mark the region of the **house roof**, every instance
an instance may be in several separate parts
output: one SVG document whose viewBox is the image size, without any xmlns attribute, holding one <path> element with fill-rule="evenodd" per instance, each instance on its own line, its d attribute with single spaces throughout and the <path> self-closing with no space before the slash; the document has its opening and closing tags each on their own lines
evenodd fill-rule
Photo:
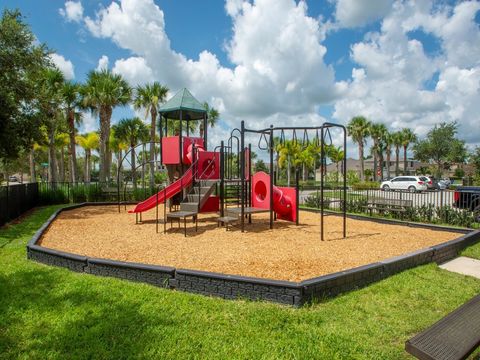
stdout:
<svg viewBox="0 0 480 360">
<path fill-rule="evenodd" d="M 202 104 L 192 95 L 188 89 L 184 88 L 179 91 L 170 99 L 163 105 L 159 109 L 159 113 L 168 119 L 183 120 L 189 121 L 190 120 L 196 120 L 203 119 L 206 115 L 206 111 Z"/>
</svg>

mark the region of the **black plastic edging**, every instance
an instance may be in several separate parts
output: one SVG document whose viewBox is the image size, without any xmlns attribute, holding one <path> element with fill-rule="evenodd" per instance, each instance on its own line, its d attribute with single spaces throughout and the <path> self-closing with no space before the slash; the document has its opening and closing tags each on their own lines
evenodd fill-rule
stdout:
<svg viewBox="0 0 480 360">
<path fill-rule="evenodd" d="M 69 268 L 70 270 L 84 272 L 95 275 L 116 277 L 133 281 L 138 281 L 188 292 L 231 299 L 264 300 L 296 306 L 300 306 L 314 298 L 331 297 L 347 291 L 357 289 L 407 269 L 432 262 L 442 262 L 456 256 L 464 248 L 480 241 L 480 230 L 470 232 L 465 234 L 466 230 L 420 224 L 420 226 L 437 230 L 451 230 L 464 233 L 462 237 L 424 249 L 358 267 L 297 282 L 232 275 L 162 266 L 85 257 L 43 247 L 36 244 L 53 220 L 63 211 L 91 205 L 115 205 L 108 203 L 85 203 L 68 206 L 57 210 L 34 235 L 27 245 L 28 258 L 51 265 Z M 405 225 L 409 223 L 395 221 L 361 217 L 365 221 L 377 221 Z"/>
</svg>

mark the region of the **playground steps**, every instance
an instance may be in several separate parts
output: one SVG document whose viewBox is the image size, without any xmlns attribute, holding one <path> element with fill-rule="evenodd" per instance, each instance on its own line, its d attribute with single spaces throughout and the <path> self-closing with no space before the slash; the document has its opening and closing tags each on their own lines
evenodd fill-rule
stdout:
<svg viewBox="0 0 480 360">
<path fill-rule="evenodd" d="M 198 213 L 199 209 L 203 206 L 214 190 L 217 183 L 217 181 L 213 180 L 200 180 L 200 186 L 197 185 L 193 186 L 189 193 L 186 197 L 180 204 L 180 211 L 194 212 Z"/>
</svg>

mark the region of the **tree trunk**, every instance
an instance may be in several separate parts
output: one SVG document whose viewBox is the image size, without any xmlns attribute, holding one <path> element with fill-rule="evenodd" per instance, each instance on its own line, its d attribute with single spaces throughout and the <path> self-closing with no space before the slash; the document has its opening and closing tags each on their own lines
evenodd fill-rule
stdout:
<svg viewBox="0 0 480 360">
<path fill-rule="evenodd" d="M 290 159 L 288 156 L 287 163 L 287 186 L 290 187 Z"/>
<path fill-rule="evenodd" d="M 48 172 L 48 180 L 53 183 L 57 182 L 57 165 L 55 149 L 55 144 L 54 142 L 55 132 L 53 128 L 49 130 L 48 136 L 49 140 L 48 149 L 48 159 L 49 163 Z"/>
<path fill-rule="evenodd" d="M 399 176 L 399 159 L 400 147 L 398 146 L 396 146 L 395 151 L 396 157 L 396 161 L 395 176 Z"/>
<path fill-rule="evenodd" d="M 74 184 L 77 180 L 77 173 L 76 148 L 75 135 L 74 116 L 74 112 L 70 111 L 68 114 L 69 137 L 70 142 L 68 150 L 69 161 L 70 173 L 70 181 Z"/>
<path fill-rule="evenodd" d="M 382 181 L 383 179 L 383 165 L 384 161 L 383 152 L 379 152 L 378 157 L 379 166 L 380 170 L 380 179 L 378 180 Z"/>
<path fill-rule="evenodd" d="M 36 182 L 36 178 L 35 165 L 34 151 L 33 147 L 32 147 L 29 154 L 29 158 L 30 176 L 30 182 Z"/>
<path fill-rule="evenodd" d="M 123 167 L 121 163 L 122 159 L 122 150 L 120 149 L 117 155 L 117 169 L 118 175 L 117 179 L 119 187 L 123 180 L 122 173 L 122 169 Z"/>
<path fill-rule="evenodd" d="M 339 163 L 341 162 L 336 162 L 336 184 L 338 187 L 339 179 Z"/>
<path fill-rule="evenodd" d="M 91 151 L 90 149 L 86 149 L 85 152 L 85 182 L 90 183 L 91 179 L 91 175 L 90 171 L 91 167 L 90 161 L 91 155 Z"/>
<path fill-rule="evenodd" d="M 135 145 L 133 142 L 131 145 L 131 163 L 132 179 L 133 187 L 135 191 L 137 187 L 136 178 L 135 153 L 135 148 L 134 150 Z"/>
<path fill-rule="evenodd" d="M 363 182 L 365 181 L 364 168 L 364 153 L 363 142 L 360 142 L 359 145 L 360 171 L 360 181 Z"/>
<path fill-rule="evenodd" d="M 60 182 L 64 182 L 65 181 L 65 177 L 64 154 L 64 146 L 62 145 L 60 149 L 60 153 L 59 170 L 59 174 Z"/>
<path fill-rule="evenodd" d="M 404 151 L 404 174 L 402 175 L 407 175 L 407 149 L 408 145 L 404 145 L 403 147 Z"/>
<path fill-rule="evenodd" d="M 112 108 L 108 106 L 105 106 L 100 108 L 100 158 L 99 181 L 105 183 L 109 178 L 110 170 L 110 166 L 108 157 L 109 151 L 109 143 L 110 125 L 110 121 L 112 112 Z"/>
<path fill-rule="evenodd" d="M 150 141 L 150 158 L 149 171 L 150 169 L 149 183 L 151 192 L 154 192 L 153 191 L 155 184 L 155 178 L 154 180 L 155 172 L 155 140 L 156 126 L 156 122 L 157 112 L 155 106 L 151 106 L 151 118 Z"/>
<path fill-rule="evenodd" d="M 391 156 L 391 152 L 390 148 L 387 148 L 386 155 L 387 171 L 387 178 L 390 179 L 390 164 Z"/>
<path fill-rule="evenodd" d="M 377 156 L 376 151 L 373 156 L 374 160 L 373 169 L 373 180 L 376 181 L 377 181 L 377 166 L 378 168 Z"/>
</svg>

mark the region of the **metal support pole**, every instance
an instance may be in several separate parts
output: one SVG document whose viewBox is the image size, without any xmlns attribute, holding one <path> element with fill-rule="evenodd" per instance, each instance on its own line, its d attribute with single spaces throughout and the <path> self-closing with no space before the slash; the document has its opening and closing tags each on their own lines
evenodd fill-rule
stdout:
<svg viewBox="0 0 480 360">
<path fill-rule="evenodd" d="M 207 117 L 208 116 L 205 112 L 203 121 L 204 129 L 204 149 L 207 150 L 207 143 L 208 139 L 207 134 L 207 126 L 208 128 Z"/>
<path fill-rule="evenodd" d="M 321 131 L 321 143 L 320 141 L 321 149 L 321 165 L 320 198 L 320 212 L 321 240 L 324 241 L 324 187 L 324 165 L 325 155 L 324 150 L 325 152 L 324 145 L 324 129 L 322 126 Z"/>
<path fill-rule="evenodd" d="M 299 169 L 296 169 L 296 224 L 298 227 L 299 223 L 299 207 L 300 203 L 299 198 L 299 193 L 300 189 L 299 184 L 300 173 Z"/>
<path fill-rule="evenodd" d="M 343 128 L 344 136 L 344 140 L 343 144 L 344 148 L 343 171 L 343 190 L 344 200 L 343 205 L 344 203 L 343 210 L 343 237 L 346 238 L 346 224 L 347 202 L 347 179 L 346 181 L 347 175 L 347 163 L 346 165 L 347 159 L 347 132 L 344 126 Z"/>
<path fill-rule="evenodd" d="M 220 216 L 224 218 L 224 207 L 225 203 L 224 194 L 224 183 L 225 173 L 224 175 L 225 170 L 224 161 L 225 161 L 224 156 L 224 141 L 221 141 L 220 150 L 220 187 L 219 191 L 220 199 Z"/>
<path fill-rule="evenodd" d="M 241 122 L 241 135 L 240 150 L 241 148 L 240 155 L 240 159 L 241 191 L 240 195 L 241 209 L 241 232 L 244 232 L 244 228 L 245 218 L 244 219 L 245 211 L 245 201 L 244 197 L 245 185 L 245 152 L 243 151 L 244 147 L 244 145 L 245 125 L 243 119 Z"/>
<path fill-rule="evenodd" d="M 158 190 L 156 193 L 156 232 L 158 235 Z"/>
<path fill-rule="evenodd" d="M 252 188 L 251 190 L 252 182 L 252 178 L 251 167 L 252 169 L 251 162 L 251 145 L 249 142 L 248 148 L 249 152 L 248 153 L 248 169 L 247 167 L 248 173 L 248 182 L 247 193 L 246 195 L 248 199 L 248 203 L 249 207 L 252 207 L 252 198 L 251 194 Z M 253 222 L 252 221 L 252 216 L 250 212 L 249 214 L 249 223 Z"/>
<path fill-rule="evenodd" d="M 274 186 L 273 181 L 274 183 L 273 174 L 274 169 L 273 162 L 273 152 L 274 148 L 273 139 L 273 125 L 270 125 L 270 136 L 269 147 L 270 167 L 269 171 L 270 175 L 270 203 L 269 207 L 270 219 L 270 229 L 273 229 L 274 216 L 273 209 L 273 190 Z"/>
<path fill-rule="evenodd" d="M 163 156 L 162 152 L 163 148 L 162 146 L 163 138 L 163 132 L 162 121 L 163 117 L 161 114 L 159 117 L 159 126 L 160 150 L 160 164 L 163 165 Z M 166 123 L 166 120 L 165 121 Z"/>
</svg>

